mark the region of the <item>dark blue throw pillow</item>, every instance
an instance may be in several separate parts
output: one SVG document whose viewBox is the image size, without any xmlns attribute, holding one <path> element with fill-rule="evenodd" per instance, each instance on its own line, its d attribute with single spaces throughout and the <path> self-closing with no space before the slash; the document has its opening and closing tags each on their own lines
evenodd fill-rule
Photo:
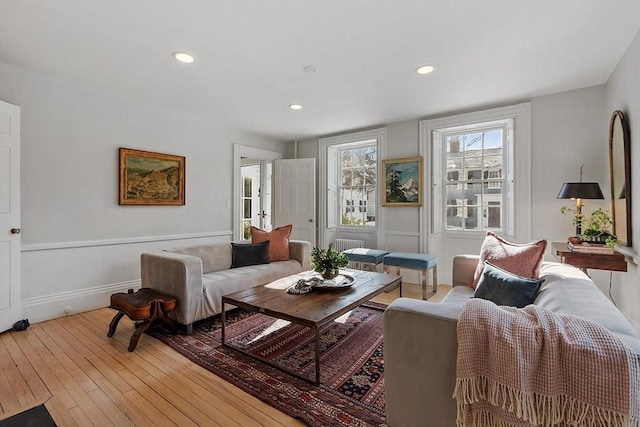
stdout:
<svg viewBox="0 0 640 427">
<path fill-rule="evenodd" d="M 544 280 L 545 279 L 531 279 L 518 276 L 501 269 L 490 263 L 485 261 L 485 266 L 474 295 L 474 297 L 492 301 L 498 305 L 521 308 L 533 303 Z"/>
<path fill-rule="evenodd" d="M 235 268 L 261 264 L 269 264 L 269 241 L 264 241 L 264 242 L 253 244 L 249 244 L 231 243 L 232 247 L 232 263 L 231 268 Z"/>
</svg>

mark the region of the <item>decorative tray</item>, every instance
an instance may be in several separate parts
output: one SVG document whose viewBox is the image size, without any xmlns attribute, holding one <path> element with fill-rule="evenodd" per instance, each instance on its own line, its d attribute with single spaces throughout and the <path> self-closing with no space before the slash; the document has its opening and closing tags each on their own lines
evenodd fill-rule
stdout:
<svg viewBox="0 0 640 427">
<path fill-rule="evenodd" d="M 304 279 L 301 279 L 296 283 L 288 288 L 286 292 L 293 294 L 307 294 L 315 289 L 320 290 L 332 290 L 343 289 L 352 286 L 355 281 L 354 277 L 344 274 L 342 274 L 333 279 L 327 280 L 317 275 L 312 276 Z"/>
<path fill-rule="evenodd" d="M 327 280 L 326 279 L 313 285 L 313 289 L 324 290 L 343 289 L 352 286 L 356 280 L 353 277 L 345 274 L 340 274 L 333 279 Z"/>
</svg>

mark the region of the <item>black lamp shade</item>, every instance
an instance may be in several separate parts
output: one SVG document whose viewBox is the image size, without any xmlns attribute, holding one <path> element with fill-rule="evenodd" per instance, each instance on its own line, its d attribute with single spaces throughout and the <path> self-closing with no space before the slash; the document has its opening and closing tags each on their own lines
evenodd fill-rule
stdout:
<svg viewBox="0 0 640 427">
<path fill-rule="evenodd" d="M 564 183 L 557 197 L 559 199 L 605 199 L 598 183 L 594 182 L 571 182 L 569 183 Z"/>
</svg>

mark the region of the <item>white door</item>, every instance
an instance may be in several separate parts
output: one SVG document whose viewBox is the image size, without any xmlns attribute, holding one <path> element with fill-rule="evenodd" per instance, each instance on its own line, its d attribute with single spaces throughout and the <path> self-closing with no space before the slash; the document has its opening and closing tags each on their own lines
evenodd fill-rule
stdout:
<svg viewBox="0 0 640 427">
<path fill-rule="evenodd" d="M 21 243 L 20 234 L 20 108 L 16 106 L 0 101 L 0 333 L 11 328 L 15 321 L 19 320 L 22 314 L 21 299 L 20 268 L 20 247 Z"/>
<path fill-rule="evenodd" d="M 291 239 L 309 241 L 313 248 L 316 244 L 316 208 L 315 175 L 315 159 L 296 159 L 274 160 L 273 172 L 274 189 L 273 194 L 273 209 L 274 227 L 293 224 Z"/>
</svg>

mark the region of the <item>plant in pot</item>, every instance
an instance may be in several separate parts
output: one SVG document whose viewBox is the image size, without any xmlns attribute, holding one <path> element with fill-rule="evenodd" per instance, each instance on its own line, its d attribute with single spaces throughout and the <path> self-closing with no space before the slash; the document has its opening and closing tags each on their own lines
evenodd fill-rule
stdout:
<svg viewBox="0 0 640 427">
<path fill-rule="evenodd" d="M 324 279 L 332 279 L 338 275 L 340 268 L 345 268 L 348 264 L 348 259 L 345 253 L 340 253 L 333 248 L 333 244 L 329 244 L 329 248 L 325 250 L 318 247 L 314 247 L 311 252 L 311 263 L 314 271 L 320 273 Z"/>
<path fill-rule="evenodd" d="M 604 243 L 613 248 L 617 239 L 617 237 L 609 232 L 609 228 L 613 223 L 612 219 L 609 214 L 601 209 L 596 209 L 587 220 L 582 220 L 582 232 L 580 236 L 583 241 L 594 243 Z"/>
<path fill-rule="evenodd" d="M 575 239 L 579 241 L 573 241 L 574 238 L 570 238 L 571 243 L 579 243 L 582 241 L 592 243 L 603 243 L 612 248 L 614 247 L 617 237 L 609 232 L 609 228 L 613 223 L 612 219 L 608 213 L 600 208 L 594 211 L 588 218 L 572 209 L 565 206 L 560 210 L 564 215 L 571 211 L 574 215 L 573 224 L 581 226 L 581 234 Z"/>
</svg>

